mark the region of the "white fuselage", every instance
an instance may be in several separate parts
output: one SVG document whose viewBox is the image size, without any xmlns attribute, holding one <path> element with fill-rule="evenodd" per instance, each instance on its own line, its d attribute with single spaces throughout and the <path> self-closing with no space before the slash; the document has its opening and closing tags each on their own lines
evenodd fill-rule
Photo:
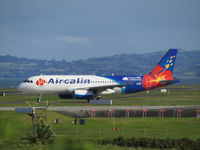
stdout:
<svg viewBox="0 0 200 150">
<path fill-rule="evenodd" d="M 42 94 L 49 93 L 53 93 L 72 92 L 73 90 L 80 89 L 85 89 L 99 87 L 118 85 L 119 83 L 111 79 L 102 77 L 103 76 L 89 75 L 42 75 L 40 76 L 34 76 L 30 77 L 19 85 L 18 89 L 24 92 L 29 93 Z M 104 93 L 106 94 L 106 90 Z M 109 94 L 111 92 L 110 90 Z"/>
</svg>

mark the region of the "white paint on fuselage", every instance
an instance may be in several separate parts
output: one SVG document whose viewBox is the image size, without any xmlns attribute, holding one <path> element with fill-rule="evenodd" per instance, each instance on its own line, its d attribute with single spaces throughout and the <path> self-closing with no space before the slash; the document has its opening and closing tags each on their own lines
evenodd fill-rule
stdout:
<svg viewBox="0 0 200 150">
<path fill-rule="evenodd" d="M 28 82 L 24 82 L 19 85 L 18 89 L 26 93 L 42 94 L 51 93 L 63 93 L 61 92 L 70 93 L 77 89 L 84 89 L 96 87 L 106 86 L 110 86 L 120 84 L 110 79 L 102 76 L 88 75 L 42 75 L 40 76 L 35 76 L 29 77 L 26 81 Z M 43 81 L 45 81 L 45 83 L 38 84 L 37 81 L 38 83 L 40 78 Z"/>
</svg>

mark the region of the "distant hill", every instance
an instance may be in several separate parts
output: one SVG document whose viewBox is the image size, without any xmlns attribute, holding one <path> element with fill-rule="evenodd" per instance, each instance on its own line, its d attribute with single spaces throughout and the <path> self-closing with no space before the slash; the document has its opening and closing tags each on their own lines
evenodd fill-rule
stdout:
<svg viewBox="0 0 200 150">
<path fill-rule="evenodd" d="M 69 75 L 78 74 L 92 74 L 109 75 L 113 73 L 116 75 L 121 74 L 131 75 L 135 75 L 144 74 L 148 72 L 158 63 L 161 58 L 166 52 L 161 51 L 159 52 L 150 53 L 142 54 L 123 54 L 97 58 L 91 58 L 83 60 L 74 61 L 68 62 L 64 60 L 59 61 L 53 60 L 44 60 L 36 59 L 18 58 L 10 55 L 2 56 L 0 54 L 0 78 L 25 78 L 33 75 L 46 74 L 71 74 Z M 174 72 L 177 77 L 194 79 L 195 78 L 200 78 L 200 50 L 190 51 L 180 50 L 178 54 L 175 67 Z"/>
</svg>

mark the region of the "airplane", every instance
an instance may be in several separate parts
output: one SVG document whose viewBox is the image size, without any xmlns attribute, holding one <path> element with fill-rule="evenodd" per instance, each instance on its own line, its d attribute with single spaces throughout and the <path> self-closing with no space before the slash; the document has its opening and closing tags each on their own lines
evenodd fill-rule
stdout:
<svg viewBox="0 0 200 150">
<path fill-rule="evenodd" d="M 100 99 L 100 95 L 103 94 L 121 93 L 125 94 L 128 93 L 132 93 L 159 88 L 165 86 L 180 82 L 180 80 L 173 77 L 173 70 L 178 50 L 179 49 L 169 49 L 168 51 L 156 66 L 148 73 L 143 76 L 141 75 L 137 76 L 133 75 L 117 75 L 119 76 L 111 75 L 107 76 L 97 75 L 42 75 L 29 77 L 28 79 L 23 82 L 19 84 L 18 89 L 21 91 L 26 93 L 39 94 L 57 93 L 60 98 L 65 99 L 87 99 L 89 103 L 89 101 L 95 99 Z M 38 100 L 39 102 L 41 99 L 41 95 Z"/>
</svg>

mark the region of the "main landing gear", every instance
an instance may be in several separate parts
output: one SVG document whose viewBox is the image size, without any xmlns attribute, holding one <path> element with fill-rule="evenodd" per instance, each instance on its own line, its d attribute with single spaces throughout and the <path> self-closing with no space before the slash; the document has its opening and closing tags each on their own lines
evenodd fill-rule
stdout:
<svg viewBox="0 0 200 150">
<path fill-rule="evenodd" d="M 96 99 L 99 100 L 101 99 L 101 96 L 97 96 Z"/>
<path fill-rule="evenodd" d="M 89 104 L 90 100 L 101 100 L 101 96 L 96 96 L 95 98 L 91 99 L 88 98 L 87 100 Z"/>
<path fill-rule="evenodd" d="M 87 102 L 90 103 L 90 99 L 87 99 Z"/>
</svg>

